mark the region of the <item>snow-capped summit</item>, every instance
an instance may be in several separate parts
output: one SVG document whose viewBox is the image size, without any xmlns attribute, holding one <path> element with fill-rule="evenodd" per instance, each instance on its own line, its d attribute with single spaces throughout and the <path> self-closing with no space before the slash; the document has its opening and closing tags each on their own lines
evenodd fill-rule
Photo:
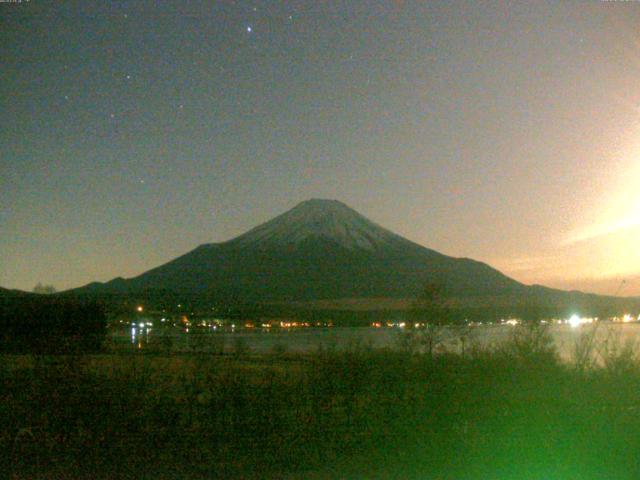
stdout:
<svg viewBox="0 0 640 480">
<path fill-rule="evenodd" d="M 331 241 L 343 247 L 352 249 L 359 248 L 371 251 L 394 242 L 404 241 L 404 239 L 376 224 L 338 200 L 312 199 L 300 203 L 292 209 L 234 239 L 230 243 L 239 246 L 248 246 L 259 245 L 263 247 L 293 245 L 308 239 L 321 239 Z"/>
</svg>

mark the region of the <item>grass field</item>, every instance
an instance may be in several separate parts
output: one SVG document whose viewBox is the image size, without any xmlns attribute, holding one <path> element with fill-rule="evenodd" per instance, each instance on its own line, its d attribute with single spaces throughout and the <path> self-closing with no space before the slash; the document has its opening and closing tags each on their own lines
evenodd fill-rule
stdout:
<svg viewBox="0 0 640 480">
<path fill-rule="evenodd" d="M 561 363 L 544 332 L 521 331 L 505 344 L 491 351 L 470 348 L 464 358 L 458 355 L 432 355 L 372 349 L 356 345 L 345 351 L 326 350 L 307 355 L 276 353 L 269 355 L 174 355 L 148 354 L 60 356 L 3 356 L 0 369 L 0 470 L 12 478 L 74 479 L 79 478 L 270 478 L 542 479 L 640 479 L 640 366 L 630 348 L 611 349 L 597 367 L 582 354 L 576 364 Z"/>
</svg>

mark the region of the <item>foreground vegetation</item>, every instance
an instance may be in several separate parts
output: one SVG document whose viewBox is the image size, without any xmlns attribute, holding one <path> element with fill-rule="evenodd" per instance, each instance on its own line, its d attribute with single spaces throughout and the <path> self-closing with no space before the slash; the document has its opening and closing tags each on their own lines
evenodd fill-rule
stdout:
<svg viewBox="0 0 640 480">
<path fill-rule="evenodd" d="M 590 359 L 592 350 L 586 340 L 578 350 L 578 364 L 561 364 L 543 330 L 532 328 L 519 330 L 509 342 L 490 351 L 468 348 L 466 357 L 372 350 L 358 345 L 344 351 L 320 351 L 312 355 L 299 356 L 280 351 L 268 356 L 232 355 L 66 355 L 44 356 L 4 355 L 0 364 L 0 470 L 13 478 L 320 478 L 519 479 L 640 479 L 637 456 L 640 446 L 640 369 L 630 348 L 610 348 L 597 367 Z"/>
</svg>

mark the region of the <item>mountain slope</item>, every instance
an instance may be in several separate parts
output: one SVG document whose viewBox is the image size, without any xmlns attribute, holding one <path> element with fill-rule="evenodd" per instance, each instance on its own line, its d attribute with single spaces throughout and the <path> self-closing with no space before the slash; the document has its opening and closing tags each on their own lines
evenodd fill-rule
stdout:
<svg viewBox="0 0 640 480">
<path fill-rule="evenodd" d="M 452 294 L 460 296 L 515 294 L 526 287 L 485 264 L 468 259 L 452 258 L 414 243 L 381 227 L 342 203 L 334 200 L 308 200 L 279 216 L 227 242 L 202 245 L 182 256 L 131 279 L 118 278 L 104 284 L 93 283 L 79 290 L 97 292 L 140 292 L 154 290 L 211 294 L 222 297 L 231 296 L 250 301 L 278 301 L 311 300 L 364 297 L 414 297 L 427 282 L 443 283 Z"/>
<path fill-rule="evenodd" d="M 8 289 L 1 287 L 0 288 L 0 298 L 18 297 L 27 296 L 34 296 L 34 294 L 30 292 L 23 291 L 14 289 Z"/>
</svg>

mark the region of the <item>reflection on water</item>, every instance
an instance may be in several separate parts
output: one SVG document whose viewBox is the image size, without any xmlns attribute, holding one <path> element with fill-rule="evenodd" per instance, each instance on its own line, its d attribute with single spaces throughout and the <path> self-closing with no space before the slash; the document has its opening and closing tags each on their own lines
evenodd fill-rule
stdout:
<svg viewBox="0 0 640 480">
<path fill-rule="evenodd" d="M 144 344 L 148 344 L 151 334 L 152 328 L 148 327 L 144 325 L 138 326 L 132 326 L 130 334 L 131 344 L 135 345 L 137 348 L 142 349 Z"/>
</svg>

